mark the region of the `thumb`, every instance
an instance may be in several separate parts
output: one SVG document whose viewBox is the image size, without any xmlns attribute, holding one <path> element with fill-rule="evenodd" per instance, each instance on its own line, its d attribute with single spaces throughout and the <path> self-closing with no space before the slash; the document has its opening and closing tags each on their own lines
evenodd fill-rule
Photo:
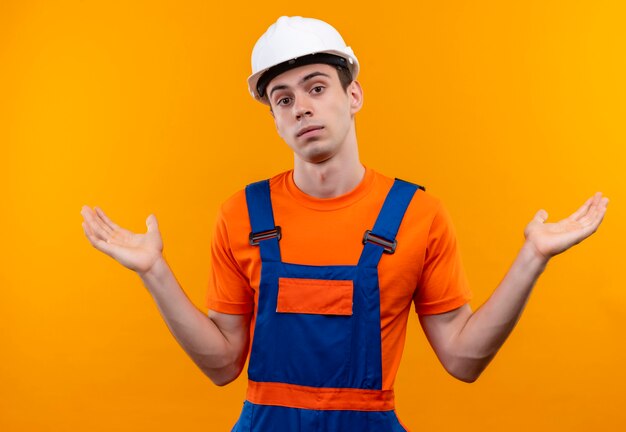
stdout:
<svg viewBox="0 0 626 432">
<path fill-rule="evenodd" d="M 146 222 L 147 230 L 149 233 L 154 232 L 159 232 L 158 223 L 155 215 L 151 214 L 147 217 Z"/>
<path fill-rule="evenodd" d="M 535 215 L 531 221 L 526 225 L 524 232 L 525 237 L 528 238 L 532 231 L 533 231 L 538 227 L 544 224 L 548 217 L 548 213 L 545 210 L 541 209 Z"/>
<path fill-rule="evenodd" d="M 548 214 L 546 210 L 542 209 L 536 213 L 536 214 L 533 219 L 533 222 L 544 223 L 547 219 L 548 218 Z"/>
</svg>

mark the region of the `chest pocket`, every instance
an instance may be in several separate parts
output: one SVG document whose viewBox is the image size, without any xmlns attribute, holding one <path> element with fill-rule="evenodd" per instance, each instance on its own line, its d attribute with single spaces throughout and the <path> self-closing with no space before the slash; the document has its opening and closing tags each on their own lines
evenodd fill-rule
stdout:
<svg viewBox="0 0 626 432">
<path fill-rule="evenodd" d="M 353 312 L 353 297 L 354 285 L 352 280 L 325 280 L 313 279 L 279 278 L 276 312 L 281 313 L 291 313 L 350 316 Z"/>
</svg>

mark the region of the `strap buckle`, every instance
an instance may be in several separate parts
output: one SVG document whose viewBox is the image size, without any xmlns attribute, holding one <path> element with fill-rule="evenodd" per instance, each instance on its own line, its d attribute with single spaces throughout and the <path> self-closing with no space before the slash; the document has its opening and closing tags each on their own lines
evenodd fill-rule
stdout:
<svg viewBox="0 0 626 432">
<path fill-rule="evenodd" d="M 249 244 L 253 246 L 257 246 L 262 241 L 271 239 L 276 238 L 279 240 L 282 238 L 281 227 L 277 225 L 274 229 L 266 231 L 258 232 L 257 233 L 251 232 L 249 235 Z"/>
<path fill-rule="evenodd" d="M 397 240 L 391 241 L 379 236 L 372 234 L 371 230 L 366 230 L 363 238 L 362 243 L 365 244 L 369 242 L 383 247 L 383 252 L 388 254 L 392 254 L 395 252 L 397 245 Z"/>
</svg>

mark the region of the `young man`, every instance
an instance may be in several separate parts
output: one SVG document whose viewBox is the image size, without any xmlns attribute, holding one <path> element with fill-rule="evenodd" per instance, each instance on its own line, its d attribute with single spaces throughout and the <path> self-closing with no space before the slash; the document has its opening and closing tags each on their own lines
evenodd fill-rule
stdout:
<svg viewBox="0 0 626 432">
<path fill-rule="evenodd" d="M 497 352 L 517 322 L 534 284 L 550 259 L 593 234 L 603 219 L 608 200 L 597 193 L 571 216 L 557 223 L 546 223 L 547 213 L 541 209 L 525 229 L 526 241 L 507 274 L 488 301 L 474 313 L 468 304 L 470 295 L 448 215 L 437 200 L 415 185 L 386 177 L 364 167 L 359 160 L 354 117 L 363 104 L 362 90 L 357 80 L 359 61 L 334 28 L 321 21 L 297 17 L 282 17 L 258 40 L 252 55 L 253 73 L 248 82 L 253 97 L 270 106 L 278 133 L 294 152 L 294 169 L 250 186 L 227 201 L 222 207 L 213 241 L 209 315 L 204 315 L 188 300 L 161 254 L 163 247 L 155 216 L 147 217 L 147 234 L 134 234 L 117 226 L 99 209 L 82 208 L 84 230 L 92 245 L 138 273 L 155 300 L 172 333 L 197 365 L 218 385 L 228 384 L 239 375 L 250 352 L 248 393 L 242 414 L 233 431 L 405 431 L 394 413 L 393 381 L 402 355 L 408 313 L 413 302 L 426 335 L 444 367 L 456 378 L 472 383 Z"/>
</svg>

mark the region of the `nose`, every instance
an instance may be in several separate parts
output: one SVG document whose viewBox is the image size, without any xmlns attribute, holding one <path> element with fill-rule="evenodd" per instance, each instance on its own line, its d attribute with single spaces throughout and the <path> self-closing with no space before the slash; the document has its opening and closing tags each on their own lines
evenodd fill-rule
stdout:
<svg viewBox="0 0 626 432">
<path fill-rule="evenodd" d="M 310 105 L 305 98 L 301 97 L 294 100 L 294 108 L 295 116 L 298 121 L 305 117 L 310 117 L 314 114 Z"/>
</svg>

